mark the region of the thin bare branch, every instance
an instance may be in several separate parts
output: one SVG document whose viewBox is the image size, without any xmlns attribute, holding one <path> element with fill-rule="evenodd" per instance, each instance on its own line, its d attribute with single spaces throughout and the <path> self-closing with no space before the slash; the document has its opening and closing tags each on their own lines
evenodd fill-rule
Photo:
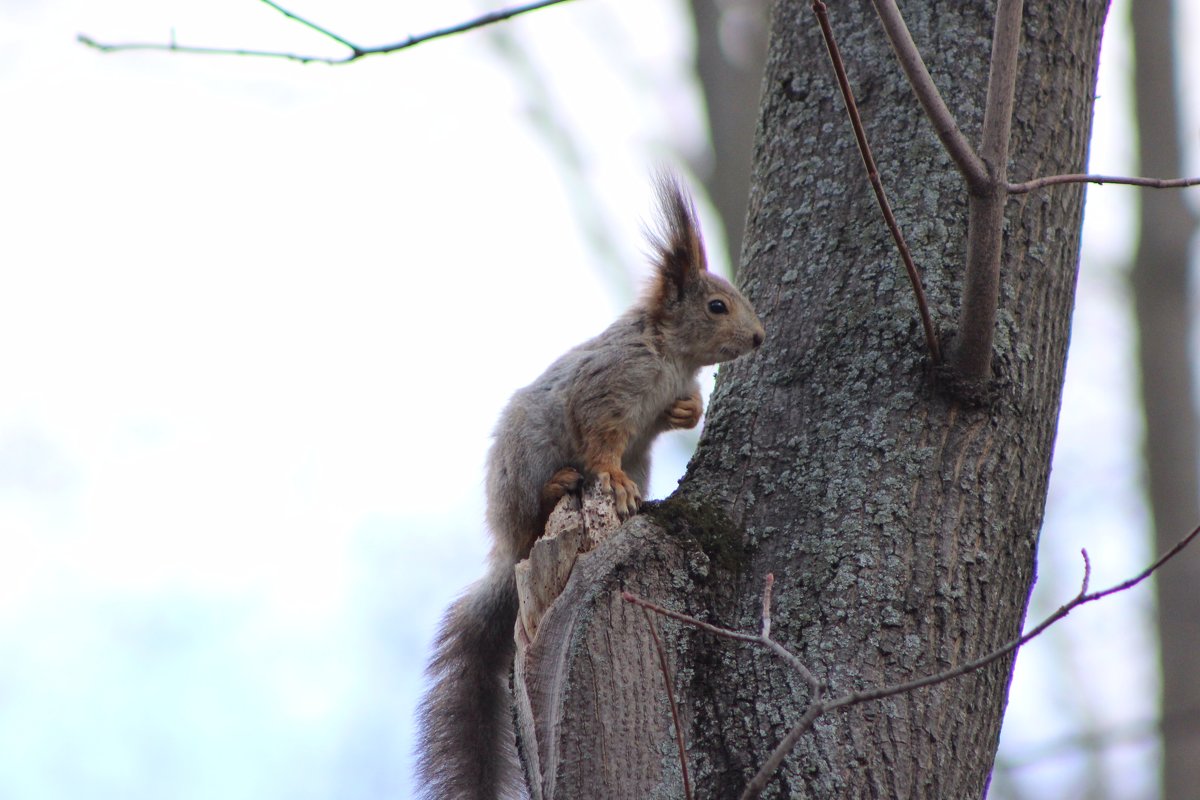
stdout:
<svg viewBox="0 0 1200 800">
<path fill-rule="evenodd" d="M 751 800 L 759 796 L 769 780 L 800 737 L 826 709 L 822 699 L 822 687 L 820 681 L 792 653 L 769 637 L 771 622 L 771 599 L 774 580 L 773 572 L 766 576 L 762 601 L 762 633 L 756 636 L 740 633 L 704 622 L 690 616 L 664 608 L 628 592 L 622 592 L 623 599 L 642 608 L 648 619 L 650 611 L 672 618 L 720 637 L 761 645 L 768 648 L 797 671 L 810 686 L 811 693 L 807 710 L 784 738 L 779 743 L 748 784 L 740 796 L 741 800 Z M 650 627 L 661 657 L 664 658 L 654 627 Z M 662 666 L 665 671 L 665 659 Z"/>
<path fill-rule="evenodd" d="M 318 33 L 339 43 L 356 53 L 360 52 L 361 48 L 342 37 L 325 28 L 282 7 L 271 0 L 260 0 L 264 3 L 283 15 Z"/>
<path fill-rule="evenodd" d="M 811 6 L 818 19 L 855 135 L 858 147 L 883 216 L 904 264 L 913 291 L 931 359 L 936 366 L 942 363 L 941 348 L 933 325 L 921 279 L 908 247 L 888 201 L 866 137 L 865 131 L 828 18 L 827 7 L 822 0 L 814 0 Z"/>
<path fill-rule="evenodd" d="M 771 616 L 771 600 L 774 581 L 774 573 L 768 573 L 765 580 L 762 604 L 762 635 L 763 643 L 777 653 L 781 651 L 785 657 L 809 684 L 811 692 L 808 708 L 799 720 L 778 744 L 745 788 L 739 800 L 752 800 L 761 794 L 771 777 L 805 731 L 809 729 L 824 709 L 822 701 L 822 687 L 818 679 L 787 650 L 770 638 Z"/>
<path fill-rule="evenodd" d="M 1119 584 L 1097 592 L 1088 593 L 1091 565 L 1086 550 L 1081 551 L 1084 562 L 1084 574 L 1080 591 L 1073 599 L 1059 608 L 1029 632 L 982 657 L 937 674 L 895 685 L 844 695 L 826 704 L 826 710 L 853 705 L 902 693 L 943 682 L 977 670 L 1014 651 L 1038 636 L 1078 607 L 1131 588 L 1146 579 L 1190 544 L 1200 533 L 1200 525 L 1180 540 L 1167 552 L 1139 574 Z"/>
<path fill-rule="evenodd" d="M 1082 174 L 1065 174 L 1043 177 L 1020 183 L 1009 183 L 1005 186 L 1010 194 L 1025 193 L 1049 186 L 1074 183 L 1117 184 L 1151 188 L 1182 188 L 1200 185 L 1200 177 L 1169 179 L 1163 179 Z"/>
<path fill-rule="evenodd" d="M 764 635 L 746 634 L 704 622 L 694 617 L 662 607 L 629 592 L 623 592 L 622 597 L 625 601 L 686 624 L 716 636 L 765 647 L 773 652 L 795 670 L 814 689 L 821 687 L 819 679 L 799 661 L 797 657 L 777 642 Z"/>
<path fill-rule="evenodd" d="M 672 675 L 668 665 L 664 648 L 652 616 L 647 608 L 642 607 L 642 612 L 647 622 L 659 660 L 660 670 L 664 680 L 676 734 L 676 740 L 681 768 L 685 800 L 692 800 L 688 765 L 684 738 L 676 701 L 674 696 Z"/>
<path fill-rule="evenodd" d="M 752 800 L 760 795 L 771 778 L 803 734 L 810 728 L 825 709 L 816 697 L 816 701 L 812 703 L 799 720 L 779 743 L 745 788 L 740 796 L 740 800 Z"/>
<path fill-rule="evenodd" d="M 998 0 L 980 150 L 989 178 L 985 185 L 968 187 L 968 239 L 956 344 L 952 359 L 959 376 L 982 389 L 991 380 L 993 343 L 998 312 L 1007 168 L 1023 5 L 1022 0 Z"/>
<path fill-rule="evenodd" d="M 1081 584 L 1081 588 L 1079 594 L 1081 597 L 1087 594 L 1091 575 L 1091 565 L 1090 558 L 1085 548 L 1081 548 L 1081 554 L 1084 564 L 1084 572 Z"/>
<path fill-rule="evenodd" d="M 203 55 L 241 56 L 282 59 L 306 63 L 346 64 L 371 55 L 386 54 L 409 48 L 428 41 L 468 31 L 512 18 L 526 13 L 562 3 L 569 0 L 543 0 L 487 13 L 459 24 L 413 36 L 394 43 L 373 47 L 361 47 L 320 25 L 296 14 L 269 0 L 261 1 L 285 16 L 332 40 L 350 51 L 347 55 L 339 57 L 318 56 L 282 51 L 179 45 L 172 39 L 166 43 L 102 43 L 84 34 L 79 34 L 77 38 L 80 43 L 103 52 L 142 50 L 164 51 Z"/>
<path fill-rule="evenodd" d="M 705 622 L 689 615 L 666 608 L 626 591 L 622 593 L 622 600 L 650 610 L 658 614 L 684 623 L 688 625 L 716 636 L 753 644 L 763 644 L 761 635 L 741 633 Z"/>
<path fill-rule="evenodd" d="M 762 645 L 777 653 L 800 673 L 813 690 L 809 705 L 805 712 L 760 768 L 741 795 L 743 800 L 757 797 L 800 737 L 826 712 L 892 696 L 939 684 L 978 670 L 1022 647 L 1078 607 L 1131 588 L 1142 582 L 1176 556 L 1200 535 L 1199 525 L 1142 572 L 1119 584 L 1097 592 L 1088 592 L 1092 565 L 1086 550 L 1081 551 L 1084 567 L 1080 590 L 1077 595 L 1023 635 L 981 657 L 938 673 L 909 681 L 845 694 L 829 700 L 822 699 L 823 686 L 808 669 L 803 667 L 796 657 L 768 636 L 744 634 L 704 622 L 690 616 L 669 610 L 627 592 L 622 593 L 623 599 L 642 608 L 682 622 L 720 637 Z M 763 607 L 764 630 L 769 631 L 770 599 L 773 575 L 769 575 L 764 592 Z"/>
<path fill-rule="evenodd" d="M 1018 55 L 1022 26 L 1023 0 L 999 0 L 997 6 L 980 153 L 992 178 L 1003 181 L 1006 175 L 1017 71 Z"/>
<path fill-rule="evenodd" d="M 84 34 L 78 34 L 77 42 L 102 52 L 136 51 L 141 50 L 178 52 L 183 54 L 237 56 L 290 60 L 302 63 L 314 62 L 332 64 L 344 63 L 353 58 L 333 58 L 275 51 L 178 45 L 174 42 L 165 43 L 131 43 L 109 44 L 99 42 Z"/>
<path fill-rule="evenodd" d="M 1200 527 L 1198 527 L 1179 541 L 1150 566 L 1137 575 L 1121 583 L 1092 595 L 1088 595 L 1083 602 L 1089 602 L 1131 588 L 1149 577 L 1189 545 L 1200 533 Z"/>
<path fill-rule="evenodd" d="M 990 663 L 1011 653 L 1041 634 L 1076 608 L 1133 587 L 1155 572 L 1190 544 L 1200 533 L 1200 525 L 1178 542 L 1165 554 L 1136 576 L 1107 589 L 1088 594 L 1091 566 L 1086 551 L 1082 551 L 1085 568 L 1080 591 L 1073 599 L 1061 606 L 1035 627 L 1020 637 L 981 657 L 948 670 L 930 676 L 902 683 L 845 695 L 825 703 L 826 710 L 853 705 L 902 693 L 927 686 L 938 684 L 980 669 Z"/>
<path fill-rule="evenodd" d="M 969 186 L 980 190 L 987 185 L 989 178 L 986 167 L 958 126 L 956 120 L 943 99 L 929 72 L 894 0 L 873 0 L 874 6 L 904 73 L 941 142 Z"/>
</svg>

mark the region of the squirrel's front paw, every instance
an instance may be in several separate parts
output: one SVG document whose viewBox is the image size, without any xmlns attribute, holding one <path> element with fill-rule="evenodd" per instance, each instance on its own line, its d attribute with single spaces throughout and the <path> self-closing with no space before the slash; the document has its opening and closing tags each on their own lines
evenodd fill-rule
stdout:
<svg viewBox="0 0 1200 800">
<path fill-rule="evenodd" d="M 642 500 L 638 486 L 622 471 L 618 469 L 610 472 L 599 472 L 597 478 L 602 489 L 612 494 L 618 516 L 622 519 L 626 519 L 636 513 Z"/>
<path fill-rule="evenodd" d="M 678 399 L 666 410 L 666 420 L 671 429 L 687 429 L 694 428 L 698 423 L 702 415 L 703 407 L 700 395 L 693 395 L 685 398 Z"/>
</svg>

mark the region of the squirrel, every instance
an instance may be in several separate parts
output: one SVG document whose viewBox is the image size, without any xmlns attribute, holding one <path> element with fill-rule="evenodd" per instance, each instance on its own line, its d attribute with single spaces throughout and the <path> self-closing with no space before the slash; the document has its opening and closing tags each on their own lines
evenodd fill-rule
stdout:
<svg viewBox="0 0 1200 800">
<path fill-rule="evenodd" d="M 514 628 L 518 607 L 514 566 L 527 556 L 558 500 L 590 479 L 612 494 L 620 518 L 636 514 L 648 481 L 650 445 L 660 432 L 696 427 L 703 411 L 697 375 L 702 366 L 731 360 L 762 345 L 766 332 L 750 304 L 728 281 L 709 272 L 693 203 L 676 178 L 664 173 L 656 180 L 659 228 L 649 233 L 655 272 L 642 298 L 598 336 L 566 352 L 532 383 L 515 393 L 500 416 L 486 463 L 487 524 L 494 540 L 487 573 L 447 609 L 427 672 L 432 685 L 419 707 L 418 794 L 430 800 L 490 800 L 521 796 L 523 783 L 516 755 L 509 676 L 515 651 Z"/>
</svg>

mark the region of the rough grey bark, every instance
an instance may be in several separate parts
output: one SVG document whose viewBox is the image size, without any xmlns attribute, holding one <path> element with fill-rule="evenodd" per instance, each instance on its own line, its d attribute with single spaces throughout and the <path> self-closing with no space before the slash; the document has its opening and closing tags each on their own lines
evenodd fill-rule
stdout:
<svg viewBox="0 0 1200 800">
<path fill-rule="evenodd" d="M 617 596 L 619 587 L 734 628 L 756 629 L 764 575 L 776 574 L 774 633 L 838 693 L 935 672 L 988 652 L 1019 633 L 1031 584 L 1060 396 L 1075 281 L 1082 200 L 1081 187 L 1057 187 L 1017 197 L 1008 203 L 993 395 L 983 407 L 961 403 L 935 387 L 909 289 L 875 208 L 808 4 L 776 2 L 740 281 L 768 327 L 763 352 L 721 370 L 700 447 L 675 497 L 639 516 L 581 564 L 543 625 L 558 615 L 541 669 L 557 683 L 561 723 L 543 747 L 555 751 L 557 797 L 681 797 L 670 719 L 645 625 Z M 833 714 L 802 739 L 766 791 L 770 797 L 980 797 L 994 756 L 1012 666 L 1007 660 L 965 679 Z M 900 73 L 878 22 L 866 4 L 838 4 L 830 11 L 881 169 L 939 320 L 954 320 L 965 248 L 965 191 Z M 664 624 L 698 798 L 734 798 L 804 709 L 806 685 L 769 656 Z M 1083 169 L 1105 2 L 1031 2 L 1026 11 L 1010 173 L 1013 179 Z M 912 1 L 903 8 L 930 70 L 965 132 L 978 140 L 987 77 L 992 4 Z"/>
<path fill-rule="evenodd" d="M 1143 408 L 1146 424 L 1144 448 L 1156 549 L 1163 549 L 1196 524 L 1200 514 L 1197 438 L 1199 433 L 1194 404 L 1192 367 L 1188 349 L 1193 336 L 1190 312 L 1189 245 L 1197 226 L 1180 191 L 1140 191 L 1140 238 L 1131 277 L 1137 319 Z M 1184 553 L 1157 576 L 1157 622 L 1162 670 L 1162 797 L 1189 797 L 1200 784 L 1200 759 L 1195 758 L 1200 739 L 1200 640 L 1196 621 L 1200 616 L 1200 552 Z M 1183 159 L 1179 142 L 1178 88 L 1171 0 L 1140 0 L 1131 7 L 1135 46 L 1135 117 L 1138 121 L 1140 174 L 1169 177 L 1181 174 Z"/>
</svg>

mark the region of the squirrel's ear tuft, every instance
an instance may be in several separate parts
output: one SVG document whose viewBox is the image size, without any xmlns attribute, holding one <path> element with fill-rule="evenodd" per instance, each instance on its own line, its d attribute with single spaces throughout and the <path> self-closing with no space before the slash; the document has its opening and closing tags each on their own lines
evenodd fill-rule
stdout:
<svg viewBox="0 0 1200 800">
<path fill-rule="evenodd" d="M 671 172 L 663 171 L 656 176 L 656 190 L 658 202 L 657 228 L 648 234 L 652 248 L 656 274 L 653 280 L 653 304 L 660 308 L 673 301 L 677 302 L 682 299 L 685 288 L 707 270 L 706 256 L 693 203 L 678 179 Z"/>
</svg>

